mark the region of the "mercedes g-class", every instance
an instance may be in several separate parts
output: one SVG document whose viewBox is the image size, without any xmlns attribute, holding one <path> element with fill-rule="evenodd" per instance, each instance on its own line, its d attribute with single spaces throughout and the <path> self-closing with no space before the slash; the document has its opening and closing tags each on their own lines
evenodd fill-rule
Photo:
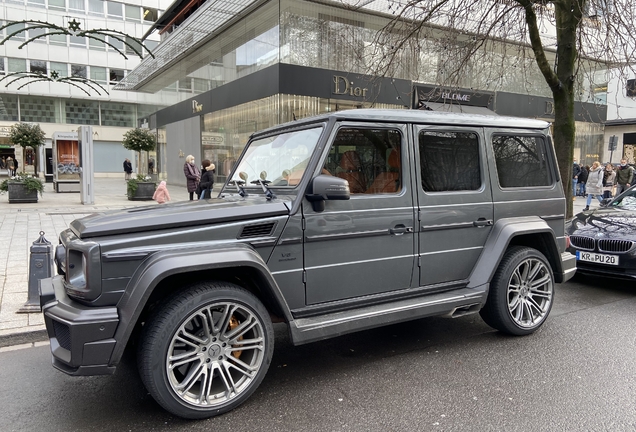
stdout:
<svg viewBox="0 0 636 432">
<path fill-rule="evenodd" d="M 127 346 L 134 344 L 142 380 L 156 401 L 173 414 L 188 418 L 205 418 L 229 411 L 245 401 L 260 384 L 270 364 L 274 347 L 273 322 L 286 323 L 293 344 L 302 344 L 385 325 L 432 316 L 456 317 L 479 312 L 489 326 L 512 335 L 530 335 L 546 321 L 554 300 L 554 284 L 567 281 L 575 272 L 575 257 L 567 252 L 564 230 L 565 199 L 547 122 L 528 119 L 405 110 L 353 110 L 326 114 L 277 126 L 253 135 L 216 198 L 100 213 L 76 220 L 60 236 L 55 256 L 58 275 L 41 281 L 41 300 L 55 368 L 71 375 L 112 374 Z"/>
</svg>

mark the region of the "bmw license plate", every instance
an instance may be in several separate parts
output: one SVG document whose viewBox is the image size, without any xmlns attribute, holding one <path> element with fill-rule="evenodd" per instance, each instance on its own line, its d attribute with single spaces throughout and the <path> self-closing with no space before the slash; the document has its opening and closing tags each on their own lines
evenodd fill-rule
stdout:
<svg viewBox="0 0 636 432">
<path fill-rule="evenodd" d="M 576 259 L 579 261 L 583 261 L 596 263 L 610 265 L 619 265 L 619 257 L 614 255 L 602 254 L 590 252 L 576 251 Z"/>
</svg>

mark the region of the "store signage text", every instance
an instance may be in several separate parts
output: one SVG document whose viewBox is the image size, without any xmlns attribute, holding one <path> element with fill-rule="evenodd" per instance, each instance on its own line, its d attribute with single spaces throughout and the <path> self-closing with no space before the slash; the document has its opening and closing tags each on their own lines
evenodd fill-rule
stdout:
<svg viewBox="0 0 636 432">
<path fill-rule="evenodd" d="M 449 100 L 464 102 L 470 102 L 471 95 L 469 94 L 454 93 L 446 92 L 442 92 L 440 96 L 442 98 L 440 99 Z"/>
<path fill-rule="evenodd" d="M 332 93 L 338 95 L 346 95 L 358 97 L 365 97 L 368 90 L 367 88 L 355 87 L 353 82 L 350 82 L 346 77 L 342 76 L 335 76 L 334 74 L 333 79 L 334 87 Z"/>
<path fill-rule="evenodd" d="M 203 109 L 203 104 L 198 103 L 196 100 L 192 100 L 192 109 L 193 113 L 197 113 L 202 111 Z"/>
</svg>

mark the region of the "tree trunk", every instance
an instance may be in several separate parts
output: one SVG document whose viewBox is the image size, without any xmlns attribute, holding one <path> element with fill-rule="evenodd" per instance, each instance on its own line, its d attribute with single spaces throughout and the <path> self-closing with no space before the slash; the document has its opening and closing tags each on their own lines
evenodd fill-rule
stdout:
<svg viewBox="0 0 636 432">
<path fill-rule="evenodd" d="M 575 68 L 578 55 L 576 47 L 576 41 L 577 29 L 581 22 L 582 16 L 582 9 L 586 2 L 585 0 L 572 1 L 562 0 L 553 1 L 555 13 L 557 37 L 557 51 L 556 70 L 546 57 L 542 42 L 537 19 L 534 9 L 534 2 L 530 0 L 517 0 L 525 9 L 530 41 L 537 64 L 552 92 L 555 109 L 555 120 L 553 124 L 553 131 L 554 145 L 559 166 L 560 175 L 566 199 L 566 218 L 573 217 L 573 196 L 572 183 L 573 157 L 575 137 L 574 104 L 574 94 Z"/>
</svg>

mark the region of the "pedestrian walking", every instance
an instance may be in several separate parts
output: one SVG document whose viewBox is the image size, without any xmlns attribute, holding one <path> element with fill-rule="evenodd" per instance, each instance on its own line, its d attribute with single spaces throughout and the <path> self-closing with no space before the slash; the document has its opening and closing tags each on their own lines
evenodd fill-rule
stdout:
<svg viewBox="0 0 636 432">
<path fill-rule="evenodd" d="M 581 196 L 583 197 L 585 196 L 586 186 L 589 170 L 589 166 L 584 166 L 580 165 L 580 169 L 581 169 L 578 179 L 577 194 L 577 196 Z"/>
<path fill-rule="evenodd" d="M 15 170 L 14 172 L 15 167 L 14 160 L 9 156 L 6 160 L 7 167 L 8 171 L 8 176 L 11 177 L 15 176 Z"/>
<path fill-rule="evenodd" d="M 627 159 L 621 159 L 620 164 L 616 171 L 616 195 L 620 195 L 624 191 L 630 187 L 633 181 L 634 173 L 634 168 L 627 164 Z"/>
<path fill-rule="evenodd" d="M 202 161 L 203 173 L 199 184 L 199 188 L 200 192 L 199 199 L 207 199 L 211 198 L 212 189 L 214 184 L 215 165 L 206 159 Z"/>
<path fill-rule="evenodd" d="M 0 160 L 0 169 L 6 169 L 6 158 L 3 156 Z"/>
<path fill-rule="evenodd" d="M 123 169 L 125 173 L 125 180 L 126 182 L 130 180 L 131 179 L 132 171 L 133 171 L 131 162 L 127 157 L 123 163 Z"/>
<path fill-rule="evenodd" d="M 603 194 L 603 198 L 610 198 L 613 196 L 612 191 L 614 187 L 615 183 L 616 174 L 613 168 L 612 164 L 608 163 L 604 171 Z"/>
<path fill-rule="evenodd" d="M 186 178 L 187 182 L 186 186 L 189 193 L 189 198 L 191 202 L 193 200 L 193 196 L 198 186 L 201 177 L 201 173 L 199 169 L 195 164 L 195 158 L 191 155 L 186 156 L 186 161 L 184 165 L 184 174 Z"/>
<path fill-rule="evenodd" d="M 161 181 L 159 185 L 155 191 L 153 195 L 153 198 L 159 205 L 171 200 L 167 186 L 165 181 Z"/>
<path fill-rule="evenodd" d="M 573 198 L 574 200 L 576 196 L 578 179 L 581 170 L 576 158 L 574 158 L 573 161 L 573 175 L 572 180 L 573 194 Z"/>
<path fill-rule="evenodd" d="M 586 185 L 587 197 L 586 206 L 583 211 L 589 210 L 592 198 L 595 197 L 598 199 L 599 203 L 602 202 L 603 186 L 603 170 L 599 161 L 595 161 L 590 169 L 588 176 Z"/>
</svg>

